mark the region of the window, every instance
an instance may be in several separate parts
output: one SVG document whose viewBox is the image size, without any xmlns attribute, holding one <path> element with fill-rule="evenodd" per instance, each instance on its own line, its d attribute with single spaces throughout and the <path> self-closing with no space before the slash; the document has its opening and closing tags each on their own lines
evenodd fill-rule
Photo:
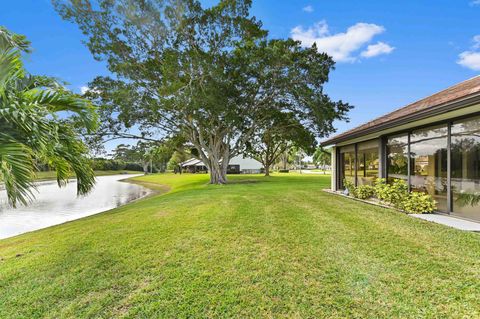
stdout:
<svg viewBox="0 0 480 319">
<path fill-rule="evenodd" d="M 447 196 L 448 192 L 447 187 L 447 141 L 448 131 L 447 124 L 435 127 L 413 131 L 410 137 L 411 176 L 411 190 L 430 194 L 437 203 L 438 209 L 442 211 L 448 211 L 447 206 Z"/>
<path fill-rule="evenodd" d="M 407 181 L 408 179 L 408 137 L 407 133 L 402 135 L 396 136 L 388 138 L 387 143 L 387 178 L 390 183 L 394 179 L 401 179 Z"/>
<path fill-rule="evenodd" d="M 460 121 L 453 124 L 451 130 L 452 135 L 451 140 L 451 179 L 452 191 L 453 213 L 463 217 L 480 219 L 480 116 L 476 118 Z"/>
<path fill-rule="evenodd" d="M 343 180 L 345 179 L 355 184 L 355 148 L 353 144 L 349 146 L 341 147 L 340 150 L 340 172 L 339 176 L 340 188 L 342 189 L 344 188 L 343 184 Z"/>
<path fill-rule="evenodd" d="M 357 163 L 357 185 L 373 185 L 375 180 L 378 178 L 379 168 L 379 144 L 378 140 L 370 141 L 369 142 L 359 143 L 357 147 L 357 154 L 358 158 Z"/>
<path fill-rule="evenodd" d="M 387 180 L 400 179 L 410 183 L 410 190 L 429 194 L 437 203 L 437 210 L 445 212 L 451 212 L 456 215 L 467 218 L 480 220 L 480 115 L 466 119 L 411 131 L 411 132 L 388 137 L 386 141 L 385 168 Z M 340 158 L 339 166 L 340 188 L 343 188 L 343 178 L 357 185 L 372 185 L 376 178 L 380 176 L 379 167 L 379 140 L 375 140 L 342 147 L 339 152 Z M 450 182 L 448 172 L 450 168 Z M 450 165 L 448 160 L 450 152 Z M 448 144 L 450 139 L 450 149 Z"/>
</svg>

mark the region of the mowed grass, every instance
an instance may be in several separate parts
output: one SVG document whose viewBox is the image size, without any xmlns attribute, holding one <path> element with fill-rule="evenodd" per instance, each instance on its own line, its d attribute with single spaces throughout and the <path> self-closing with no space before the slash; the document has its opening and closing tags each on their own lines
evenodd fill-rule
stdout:
<svg viewBox="0 0 480 319">
<path fill-rule="evenodd" d="M 152 175 L 136 179 L 148 185 L 169 185 L 170 192 L 145 199 L 105 213 L 9 239 L 0 240 L 0 318 L 262 318 L 480 318 L 480 238 L 478 234 L 463 232 L 412 218 L 398 212 L 372 206 L 322 192 L 329 184 L 329 176 L 284 174 L 266 178 L 258 176 L 232 176 L 229 186 L 207 186 L 208 175 Z"/>
</svg>

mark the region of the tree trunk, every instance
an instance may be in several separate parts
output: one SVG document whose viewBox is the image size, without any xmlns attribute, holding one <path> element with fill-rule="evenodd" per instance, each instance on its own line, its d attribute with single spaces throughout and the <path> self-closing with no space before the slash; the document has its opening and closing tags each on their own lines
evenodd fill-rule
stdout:
<svg viewBox="0 0 480 319">
<path fill-rule="evenodd" d="M 265 165 L 264 163 L 265 175 L 266 176 L 270 176 L 270 163 L 266 163 Z"/>
<path fill-rule="evenodd" d="M 224 132 L 222 133 L 216 132 L 212 134 L 206 134 L 204 135 L 196 129 L 191 130 L 191 142 L 198 149 L 198 154 L 197 158 L 203 161 L 207 167 L 210 175 L 210 184 L 227 184 L 227 170 L 230 158 L 231 152 L 229 141 Z"/>
<path fill-rule="evenodd" d="M 148 162 L 143 162 L 143 170 L 145 175 L 149 174 L 148 173 Z"/>
<path fill-rule="evenodd" d="M 283 169 L 286 170 L 287 168 L 288 160 L 288 156 L 285 154 L 282 155 L 282 159 Z"/>
<path fill-rule="evenodd" d="M 210 160 L 209 166 L 210 180 L 210 184 L 225 184 L 227 183 L 226 170 L 224 167 L 223 163 L 220 163 L 216 160 Z"/>
</svg>

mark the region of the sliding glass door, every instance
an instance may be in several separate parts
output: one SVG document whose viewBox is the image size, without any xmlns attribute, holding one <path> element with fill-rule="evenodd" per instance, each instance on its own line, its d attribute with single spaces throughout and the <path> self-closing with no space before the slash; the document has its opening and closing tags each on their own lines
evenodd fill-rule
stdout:
<svg viewBox="0 0 480 319">
<path fill-rule="evenodd" d="M 404 134 L 392 137 L 387 139 L 387 154 L 386 158 L 387 172 L 387 178 L 388 182 L 392 182 L 395 179 L 401 179 L 407 182 L 408 180 L 408 134 Z"/>
<path fill-rule="evenodd" d="M 355 184 L 355 145 L 350 145 L 346 146 L 340 148 L 340 172 L 339 176 L 340 180 L 339 181 L 340 189 L 344 189 L 343 180 L 347 180 Z"/>
<path fill-rule="evenodd" d="M 372 185 L 373 187 L 375 181 L 378 177 L 379 171 L 379 143 L 378 140 L 376 140 L 365 142 L 357 144 L 357 185 Z"/>
<path fill-rule="evenodd" d="M 480 117 L 475 118 L 459 121 L 453 124 L 451 130 L 451 181 L 453 209 L 454 214 L 462 217 L 480 220 Z"/>
<path fill-rule="evenodd" d="M 448 187 L 447 183 L 448 129 L 447 125 L 443 125 L 434 127 L 412 131 L 410 138 L 411 178 L 410 176 L 411 190 L 424 193 L 429 194 L 437 201 L 437 206 L 440 211 L 448 211 L 447 203 Z"/>
</svg>

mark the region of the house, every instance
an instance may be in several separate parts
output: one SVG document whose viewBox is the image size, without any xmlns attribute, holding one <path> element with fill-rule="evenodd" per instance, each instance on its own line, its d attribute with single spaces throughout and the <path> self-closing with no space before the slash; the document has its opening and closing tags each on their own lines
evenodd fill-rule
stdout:
<svg viewBox="0 0 480 319">
<path fill-rule="evenodd" d="M 243 155 L 239 155 L 232 158 L 229 163 L 227 170 L 227 174 L 255 174 L 263 172 L 263 165 L 258 161 L 252 158 L 241 156 Z M 207 172 L 208 170 L 205 164 L 200 160 L 192 158 L 180 164 L 183 170 L 190 173 Z"/>
<path fill-rule="evenodd" d="M 181 166 L 183 171 L 190 173 L 205 173 L 209 170 L 207 168 L 202 161 L 201 161 L 197 159 L 193 158 L 181 163 L 180 166 Z"/>
<path fill-rule="evenodd" d="M 436 200 L 439 211 L 467 219 L 480 221 L 480 75 L 387 114 L 322 142 L 322 146 L 332 146 L 332 190 L 337 191 L 344 189 L 343 180 L 349 180 L 357 185 L 372 184 L 376 178 L 386 178 L 388 182 L 394 179 L 402 179 L 406 181 L 410 190 L 429 194 Z"/>
</svg>

